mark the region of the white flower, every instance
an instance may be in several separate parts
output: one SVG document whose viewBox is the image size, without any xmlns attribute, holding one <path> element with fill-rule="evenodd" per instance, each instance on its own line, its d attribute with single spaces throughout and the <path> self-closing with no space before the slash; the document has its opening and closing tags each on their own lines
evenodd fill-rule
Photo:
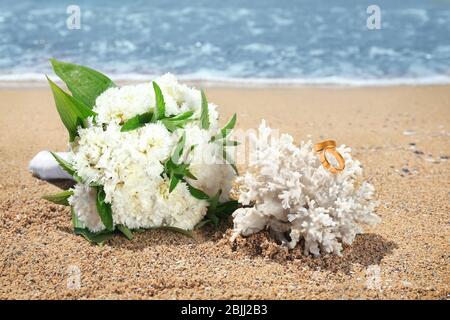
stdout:
<svg viewBox="0 0 450 320">
<path fill-rule="evenodd" d="M 341 173 L 334 175 L 324 168 L 314 150 L 311 142 L 303 143 L 298 147 L 294 145 L 292 137 L 284 134 L 277 139 L 263 121 L 259 128 L 259 136 L 251 135 L 250 139 L 253 147 L 250 155 L 248 172 L 237 180 L 240 190 L 239 202 L 250 207 L 238 209 L 234 214 L 234 233 L 232 239 L 240 234 L 245 236 L 259 231 L 267 227 L 273 230 L 281 242 L 293 248 L 304 238 L 305 245 L 304 252 L 316 255 L 323 253 L 334 253 L 340 255 L 343 244 L 351 244 L 357 234 L 362 232 L 359 223 L 371 224 L 376 223 L 380 220 L 374 212 L 377 202 L 373 201 L 374 187 L 365 181 L 358 188 L 358 180 L 362 175 L 362 170 L 358 161 L 353 160 L 350 153 L 351 149 L 343 145 L 337 149 L 345 159 L 345 168 Z M 289 233 L 289 239 L 284 236 Z"/>
<path fill-rule="evenodd" d="M 219 143 L 211 142 L 211 132 L 206 130 L 201 129 L 197 126 L 191 125 L 187 125 L 184 130 L 186 134 L 186 156 L 188 156 L 190 165 L 190 172 L 198 179 L 186 179 L 191 185 L 203 191 L 211 197 L 215 195 L 221 190 L 220 202 L 229 200 L 229 193 L 232 187 L 233 179 L 235 174 L 231 166 L 224 161 L 222 154 L 223 149 Z M 232 151 L 232 147 L 226 147 L 229 151 L 230 157 L 234 155 Z M 231 162 L 234 161 L 233 157 L 232 159 L 227 159 Z M 194 147 L 191 152 L 191 147 Z"/>
<path fill-rule="evenodd" d="M 169 182 L 166 180 L 160 183 L 157 194 L 156 201 L 159 209 L 162 213 L 166 213 L 162 225 L 172 226 L 187 230 L 192 230 L 197 223 L 205 216 L 207 209 L 207 202 L 203 200 L 199 200 L 193 197 L 188 190 L 185 183 L 180 182 L 174 190 L 169 194 Z"/>
<path fill-rule="evenodd" d="M 152 181 L 145 179 L 139 184 L 125 182 L 124 186 L 119 186 L 112 195 L 112 203 L 113 219 L 116 224 L 123 224 L 131 228 L 147 228 L 163 226 L 169 226 L 178 227 L 187 230 L 192 230 L 197 223 L 203 218 L 206 213 L 207 207 L 207 201 L 199 200 L 191 196 L 184 183 L 179 183 L 173 191 L 169 194 L 169 188 L 168 181 L 160 177 L 156 176 Z"/>
<path fill-rule="evenodd" d="M 92 110 L 97 113 L 97 121 L 101 123 L 108 123 L 112 122 L 121 123 L 139 114 L 151 111 L 149 110 L 155 106 L 154 90 L 151 83 L 143 83 L 145 84 L 123 86 L 110 88 L 101 94 L 96 100 L 96 104 Z"/>
<path fill-rule="evenodd" d="M 96 99 L 96 104 L 92 110 L 97 113 L 97 122 L 108 124 L 112 122 L 119 124 L 124 122 L 137 115 L 149 112 L 153 112 L 155 107 L 155 96 L 152 82 L 141 84 L 109 88 Z M 168 116 L 180 114 L 189 111 L 195 112 L 193 118 L 199 120 L 201 113 L 201 92 L 195 88 L 191 88 L 183 84 L 179 84 L 175 77 L 169 73 L 155 80 L 161 89 L 165 103 L 165 115 Z M 214 104 L 208 103 L 210 126 L 212 130 L 217 129 L 218 123 L 218 113 Z"/>
<path fill-rule="evenodd" d="M 142 129 L 138 129 L 138 134 L 139 134 L 137 151 L 141 152 L 145 154 L 149 157 L 156 159 L 159 161 L 165 161 L 170 155 L 176 141 L 175 142 L 174 138 L 166 128 L 165 126 L 160 123 L 154 124 L 146 124 Z"/>
<path fill-rule="evenodd" d="M 72 207 L 79 221 L 86 227 L 90 230 L 94 232 L 102 231 L 106 228 L 101 221 L 97 211 L 96 205 L 96 201 L 97 193 L 95 189 L 83 184 L 77 184 L 73 190 L 74 194 L 68 199 L 69 203 Z"/>
</svg>

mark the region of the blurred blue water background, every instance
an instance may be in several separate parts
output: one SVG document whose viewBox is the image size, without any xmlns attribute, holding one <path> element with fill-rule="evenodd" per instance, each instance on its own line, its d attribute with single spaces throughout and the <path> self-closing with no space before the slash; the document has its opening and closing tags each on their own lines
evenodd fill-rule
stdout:
<svg viewBox="0 0 450 320">
<path fill-rule="evenodd" d="M 114 78 L 127 79 L 139 79 L 167 72 L 171 72 L 186 79 L 202 79 L 251 82 L 372 84 L 423 83 L 450 83 L 450 0 L 370 0 L 321 0 L 196 1 L 118 1 L 114 0 L 64 1 L 0 0 L 0 80 L 43 79 L 43 73 L 50 72 L 48 58 L 53 57 L 98 68 Z M 366 25 L 367 8 L 372 3 L 381 8 L 381 30 L 369 30 Z M 71 3 L 81 8 L 81 30 L 69 30 L 65 22 L 69 15 L 66 10 Z"/>
</svg>

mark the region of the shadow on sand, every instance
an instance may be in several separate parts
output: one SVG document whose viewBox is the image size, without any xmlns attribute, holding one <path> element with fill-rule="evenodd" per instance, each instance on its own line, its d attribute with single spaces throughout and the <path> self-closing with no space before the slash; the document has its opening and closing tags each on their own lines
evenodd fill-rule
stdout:
<svg viewBox="0 0 450 320">
<path fill-rule="evenodd" d="M 151 229 L 133 232 L 133 238 L 131 241 L 127 239 L 119 232 L 106 242 L 104 244 L 114 248 L 117 248 L 139 252 L 153 247 L 162 246 L 177 246 L 196 245 L 210 241 L 214 242 L 222 238 L 228 226 L 228 225 L 224 223 L 219 226 L 217 230 L 210 226 L 206 226 L 199 230 L 192 231 L 192 237 L 174 231 L 163 229 Z M 80 237 L 80 241 L 87 241 L 81 236 L 75 235 L 73 229 L 68 227 L 58 227 L 58 230 L 70 234 L 75 237 Z M 96 246 L 96 244 L 92 244 L 92 246 Z"/>
<path fill-rule="evenodd" d="M 252 257 L 264 257 L 283 264 L 293 261 L 306 265 L 313 269 L 321 269 L 333 272 L 341 272 L 349 274 L 354 264 L 359 264 L 365 267 L 379 264 L 384 257 L 392 253 L 398 246 L 392 241 L 390 241 L 379 235 L 371 233 L 358 235 L 352 245 L 344 247 L 342 256 L 332 255 L 328 255 L 317 257 L 307 256 L 303 254 L 303 244 L 292 250 L 288 250 L 287 248 L 277 244 L 268 233 L 263 232 L 244 239 L 239 239 L 232 247 L 233 251 L 242 251 L 246 254 Z"/>
</svg>

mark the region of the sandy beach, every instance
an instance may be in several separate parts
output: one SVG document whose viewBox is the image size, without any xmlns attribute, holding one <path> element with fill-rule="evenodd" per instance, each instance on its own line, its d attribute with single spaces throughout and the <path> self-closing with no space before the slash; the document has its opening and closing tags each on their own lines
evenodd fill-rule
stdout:
<svg viewBox="0 0 450 320">
<path fill-rule="evenodd" d="M 224 121 L 234 113 L 238 113 L 238 129 L 255 128 L 264 117 L 272 127 L 293 135 L 297 142 L 311 138 L 315 142 L 329 137 L 352 147 L 354 157 L 363 162 L 365 178 L 375 185 L 379 202 L 378 215 L 383 219 L 380 225 L 365 228 L 366 233 L 358 236 L 353 245 L 345 249 L 342 257 L 328 256 L 319 258 L 305 257 L 299 251 L 287 252 L 265 234 L 259 234 L 230 245 L 228 239 L 231 222 L 223 224 L 219 230 L 207 229 L 195 232 L 194 239 L 166 231 L 149 231 L 137 234 L 131 242 L 118 236 L 103 246 L 96 246 L 73 234 L 68 208 L 49 203 L 39 197 L 57 191 L 56 187 L 32 177 L 27 169 L 29 160 L 40 150 L 64 151 L 68 136 L 57 114 L 50 88 L 19 89 L 9 88 L 0 89 L 0 250 L 0 299 L 95 298 L 132 299 L 263 299 L 367 299 L 448 299 L 450 295 L 450 161 L 450 86 L 407 87 L 342 88 L 225 88 L 207 87 L 208 99 L 220 106 Z M 81 287 L 77 290 L 67 286 L 70 271 L 74 267 L 81 271 Z"/>
</svg>

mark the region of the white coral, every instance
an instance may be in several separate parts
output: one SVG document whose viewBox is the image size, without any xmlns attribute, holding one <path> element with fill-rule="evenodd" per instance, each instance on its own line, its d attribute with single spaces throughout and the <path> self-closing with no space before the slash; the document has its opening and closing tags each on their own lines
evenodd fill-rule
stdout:
<svg viewBox="0 0 450 320">
<path fill-rule="evenodd" d="M 351 244 L 357 234 L 362 232 L 359 223 L 373 224 L 378 222 L 379 218 L 374 212 L 377 203 L 373 201 L 374 187 L 366 182 L 358 183 L 362 173 L 361 164 L 350 156 L 351 149 L 343 145 L 337 148 L 345 160 L 345 169 L 338 174 L 333 174 L 323 167 L 310 141 L 301 143 L 299 147 L 293 144 L 293 137 L 283 133 L 278 139 L 263 121 L 259 128 L 258 136 L 254 134 L 250 135 L 251 149 L 248 172 L 236 180 L 240 190 L 239 202 L 247 207 L 239 209 L 234 213 L 234 231 L 232 239 L 240 234 L 246 236 L 259 231 L 267 227 L 273 231 L 283 243 L 293 249 L 303 238 L 305 245 L 304 250 L 305 254 L 311 253 L 316 256 L 325 253 L 341 254 L 342 244 Z"/>
</svg>

